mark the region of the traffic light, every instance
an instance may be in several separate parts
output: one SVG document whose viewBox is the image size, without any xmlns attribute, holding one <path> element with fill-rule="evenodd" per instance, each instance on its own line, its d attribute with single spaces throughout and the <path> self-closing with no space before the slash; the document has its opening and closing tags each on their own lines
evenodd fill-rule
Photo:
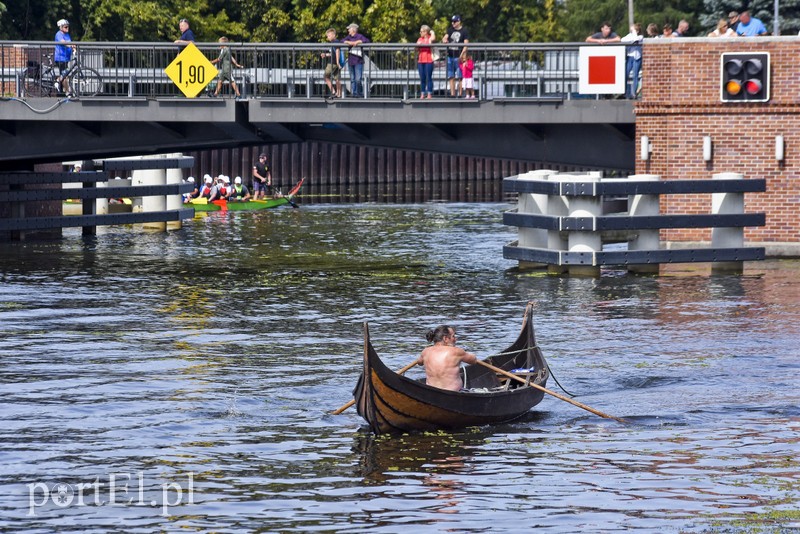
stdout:
<svg viewBox="0 0 800 534">
<path fill-rule="evenodd" d="M 770 77 L 769 53 L 722 53 L 721 58 L 721 101 L 726 102 L 768 102 L 770 97 L 770 89 L 769 85 Z"/>
</svg>

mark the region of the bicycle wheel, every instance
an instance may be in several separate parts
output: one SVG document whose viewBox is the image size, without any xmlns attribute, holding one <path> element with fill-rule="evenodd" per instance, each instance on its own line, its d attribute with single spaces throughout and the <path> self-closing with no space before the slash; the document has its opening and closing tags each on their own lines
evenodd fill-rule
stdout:
<svg viewBox="0 0 800 534">
<path fill-rule="evenodd" d="M 38 72 L 34 73 L 25 72 L 23 83 L 24 91 L 24 95 L 27 97 L 38 97 L 47 96 L 43 89 L 41 76 Z"/>
<path fill-rule="evenodd" d="M 102 80 L 98 72 L 93 69 L 85 67 L 81 67 L 70 77 L 70 86 L 72 91 L 78 96 L 86 97 L 95 96 L 101 92 L 102 88 Z"/>
</svg>

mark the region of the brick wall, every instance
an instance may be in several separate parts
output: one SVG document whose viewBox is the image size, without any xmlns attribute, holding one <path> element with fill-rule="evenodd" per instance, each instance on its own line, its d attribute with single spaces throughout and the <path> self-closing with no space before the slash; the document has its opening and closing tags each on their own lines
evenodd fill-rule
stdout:
<svg viewBox="0 0 800 534">
<path fill-rule="evenodd" d="M 767 192 L 745 194 L 747 212 L 767 212 L 766 227 L 746 229 L 745 239 L 752 242 L 800 243 L 800 90 L 800 62 L 796 59 L 800 40 L 791 36 L 729 39 L 695 38 L 645 41 L 643 57 L 643 80 L 642 99 L 635 104 L 637 139 L 636 172 L 658 174 L 665 179 L 702 179 L 721 172 L 739 172 L 747 178 L 767 178 Z M 769 52 L 771 68 L 770 101 L 765 103 L 723 103 L 720 99 L 720 55 L 725 52 Z M 662 213 L 710 213 L 711 195 L 662 196 Z M 671 241 L 710 240 L 710 229 L 664 231 L 661 238 Z M 649 136 L 652 148 L 650 161 L 641 161 L 639 151 L 642 136 Z M 775 160 L 775 135 L 784 135 L 785 159 L 782 164 Z M 709 164 L 702 159 L 703 136 L 712 136 L 713 158 Z"/>
<path fill-rule="evenodd" d="M 6 45 L 0 46 L 0 68 L 7 70 L 10 69 L 16 70 L 24 68 L 27 64 L 28 55 L 28 51 L 26 47 L 17 45 Z M 0 85 L 0 96 L 16 96 L 16 84 L 9 82 L 2 82 Z"/>
</svg>

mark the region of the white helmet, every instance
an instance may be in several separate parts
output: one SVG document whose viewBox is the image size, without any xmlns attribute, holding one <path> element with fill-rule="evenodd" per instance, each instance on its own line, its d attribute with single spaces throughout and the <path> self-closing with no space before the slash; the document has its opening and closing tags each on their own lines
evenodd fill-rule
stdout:
<svg viewBox="0 0 800 534">
<path fill-rule="evenodd" d="M 62 26 L 69 25 L 69 21 L 65 19 L 60 19 L 57 23 L 58 28 L 61 28 Z"/>
</svg>

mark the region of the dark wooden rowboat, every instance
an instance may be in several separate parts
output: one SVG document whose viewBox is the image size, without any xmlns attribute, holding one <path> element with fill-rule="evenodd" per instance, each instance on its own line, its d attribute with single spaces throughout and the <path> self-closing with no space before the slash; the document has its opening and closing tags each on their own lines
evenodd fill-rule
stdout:
<svg viewBox="0 0 800 534">
<path fill-rule="evenodd" d="M 383 363 L 371 343 L 368 325 L 364 322 L 364 370 L 353 392 L 358 412 L 368 423 L 375 434 L 444 429 L 452 429 L 510 421 L 523 415 L 542 400 L 544 392 L 533 387 L 497 376 L 494 371 L 477 364 L 465 366 L 466 381 L 465 387 L 473 391 L 456 392 L 444 390 L 426 385 L 424 380 L 414 380 L 394 372 Z M 532 319 L 532 304 L 528 303 L 520 334 L 516 341 L 501 353 L 485 359 L 487 363 L 507 371 L 518 369 L 531 370 L 527 373 L 521 373 L 522 378 L 528 377 L 537 385 L 545 387 L 549 373 L 545 359 L 536 343 Z"/>
</svg>

